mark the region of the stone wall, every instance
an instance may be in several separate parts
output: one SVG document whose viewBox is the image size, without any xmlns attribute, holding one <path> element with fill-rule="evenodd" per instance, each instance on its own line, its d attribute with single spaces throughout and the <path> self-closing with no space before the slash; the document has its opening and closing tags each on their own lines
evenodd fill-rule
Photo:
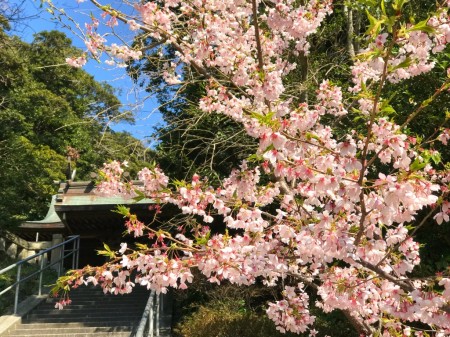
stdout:
<svg viewBox="0 0 450 337">
<path fill-rule="evenodd" d="M 16 235 L 12 233 L 8 232 L 4 232 L 0 238 L 0 251 L 4 251 L 10 257 L 17 260 L 21 260 L 31 256 L 37 253 L 42 250 L 52 247 L 52 241 L 48 241 L 32 242 L 24 240 Z"/>
</svg>

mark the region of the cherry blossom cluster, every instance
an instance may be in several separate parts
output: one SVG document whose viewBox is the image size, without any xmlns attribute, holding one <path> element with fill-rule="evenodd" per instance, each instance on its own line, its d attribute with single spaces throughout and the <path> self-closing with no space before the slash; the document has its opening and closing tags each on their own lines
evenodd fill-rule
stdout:
<svg viewBox="0 0 450 337">
<path fill-rule="evenodd" d="M 355 85 L 353 89 L 356 92 L 361 90 L 361 84 L 368 84 L 368 81 L 377 82 L 384 76 L 391 82 L 395 83 L 430 71 L 435 67 L 432 55 L 444 51 L 445 47 L 450 41 L 450 27 L 448 23 L 448 14 L 447 10 L 442 9 L 428 19 L 415 25 L 410 23 L 393 27 L 395 34 L 389 34 L 384 32 L 377 35 L 373 42 L 369 43 L 368 47 L 361 52 L 362 58 L 355 62 L 353 69 L 353 80 Z M 395 53 L 391 51 L 395 49 Z"/>
<path fill-rule="evenodd" d="M 317 94 L 317 99 L 319 102 L 319 106 L 317 107 L 319 111 L 322 110 L 321 114 L 325 114 L 325 113 L 334 115 L 339 116 L 347 114 L 347 112 L 344 107 L 342 100 L 342 93 L 341 88 L 333 85 L 328 81 L 325 81 L 320 84 Z"/>
<path fill-rule="evenodd" d="M 445 129 L 438 137 L 438 139 L 442 144 L 447 145 L 447 144 L 450 139 L 450 129 Z"/>
<path fill-rule="evenodd" d="M 140 51 L 133 50 L 126 46 L 120 46 L 114 43 L 113 43 L 110 48 L 110 53 L 116 58 L 120 60 L 126 61 L 130 59 L 138 60 L 142 56 L 142 52 Z"/>
<path fill-rule="evenodd" d="M 169 179 L 158 167 L 152 168 L 154 169 L 145 168 L 138 173 L 138 179 L 144 183 L 142 190 L 146 195 L 150 197 L 154 197 L 156 192 L 159 196 L 162 190 L 167 187 Z"/>
<path fill-rule="evenodd" d="M 80 57 L 66 58 L 66 63 L 71 66 L 76 68 L 80 68 L 84 66 L 85 65 L 87 61 L 85 57 L 83 56 Z"/>
<path fill-rule="evenodd" d="M 402 22 L 400 14 L 393 22 L 379 21 L 377 31 L 367 36 L 365 48 L 359 51 L 352 69 L 353 87 L 347 92 L 326 79 L 321 82 L 312 101 L 299 103 L 285 95 L 284 78 L 297 66 L 285 56 L 293 45 L 295 54 L 308 54 L 309 46 L 308 37 L 316 31 L 332 9 L 331 1 L 306 1 L 303 6 L 292 0 L 261 1 L 227 0 L 168 0 L 134 5 L 139 15 L 133 19 L 104 7 L 106 24 L 112 26 L 120 19 L 133 31 L 141 30 L 156 41 L 174 48 L 177 57 L 163 66 L 159 75 L 170 85 L 177 85 L 185 80 L 178 72 L 182 66 L 189 66 L 205 79 L 206 93 L 198 105 L 203 112 L 224 114 L 238 122 L 259 145 L 255 161 L 243 161 L 216 189 L 196 174 L 187 182 L 173 182 L 157 167 L 143 169 L 138 175 L 141 185 L 125 181 L 119 161 L 104 166 L 97 189 L 103 194 L 143 195 L 160 203 L 172 203 L 199 226 L 180 226 L 182 232 L 174 234 L 144 224 L 131 214 L 127 214 L 127 230 L 135 236 L 148 235 L 150 244 L 135 251 L 124 245 L 107 266 L 84 270 L 71 280 L 72 284 L 99 283 L 108 293 L 128 293 L 138 284 L 163 293 L 170 287 L 185 289 L 193 279 L 191 268 L 196 268 L 212 282 L 245 285 L 260 281 L 267 286 L 283 285 L 283 299 L 270 303 L 267 312 L 280 331 L 309 332 L 314 335 L 314 318 L 308 309 L 311 304 L 304 283 L 319 294 L 315 305 L 324 311 L 343 310 L 362 334 L 370 336 L 381 331 L 383 336 L 413 335 L 420 336 L 421 332 L 409 325 L 413 322 L 425 323 L 437 336 L 450 334 L 450 279 L 448 274 L 434 275 L 422 280 L 414 280 L 410 275 L 420 263 L 419 244 L 413 237 L 414 229 L 425 225 L 424 217 L 441 225 L 449 222 L 450 204 L 448 200 L 450 173 L 433 166 L 429 159 L 434 150 L 423 148 L 418 140 L 407 133 L 405 126 L 423 109 L 423 104 L 400 126 L 382 112 L 389 100 L 383 96 L 384 84 L 399 82 L 430 71 L 434 66 L 433 53 L 442 52 L 450 41 L 448 6 L 441 8 L 422 23 Z M 97 34 L 98 20 L 88 27 L 87 47 L 95 58 L 105 51 L 121 62 L 142 57 L 140 51 L 112 44 L 108 47 L 105 37 Z M 340 137 L 331 121 L 336 121 L 349 115 L 350 106 L 361 115 L 361 126 Z M 434 139 L 445 145 L 450 138 L 447 128 Z M 211 230 L 219 222 L 225 224 L 226 232 L 217 234 Z M 448 78 L 445 73 L 444 85 L 436 90 L 436 97 L 448 89 Z M 349 106 L 343 97 L 355 99 Z M 137 273 L 133 280 L 131 270 Z"/>
<path fill-rule="evenodd" d="M 304 285 L 300 283 L 297 287 L 286 286 L 283 294 L 285 298 L 284 300 L 269 304 L 269 308 L 267 310 L 268 317 L 272 319 L 278 326 L 277 329 L 282 332 L 290 331 L 296 333 L 303 333 L 308 330 L 308 327 L 314 323 L 315 317 L 309 314 L 308 306 L 309 296 L 304 291 Z M 296 292 L 297 288 L 300 295 Z"/>
<path fill-rule="evenodd" d="M 64 306 L 70 305 L 73 302 L 69 299 L 64 299 L 60 301 L 59 301 L 55 304 L 55 308 L 61 310 L 62 310 Z"/>
<path fill-rule="evenodd" d="M 445 201 L 442 203 L 441 210 L 441 211 L 437 213 L 434 217 L 435 221 L 439 224 L 442 224 L 445 220 L 445 222 L 449 222 L 450 220 L 450 203 L 449 201 Z"/>
<path fill-rule="evenodd" d="M 125 222 L 125 226 L 127 229 L 128 234 L 133 233 L 134 233 L 134 237 L 136 237 L 143 236 L 144 232 L 143 231 L 144 227 L 144 223 L 140 221 L 134 216 L 130 216 L 130 219 Z"/>
<path fill-rule="evenodd" d="M 104 170 L 101 171 L 101 175 L 99 180 L 96 186 L 97 193 L 103 195 L 108 195 L 115 194 L 118 192 L 124 195 L 131 197 L 135 196 L 135 192 L 132 186 L 132 182 L 123 180 L 124 169 L 121 167 L 127 163 L 122 163 L 122 164 L 118 161 L 113 161 L 109 163 L 104 165 Z"/>
<path fill-rule="evenodd" d="M 209 205 L 215 202 L 215 194 L 213 190 L 209 188 L 206 190 L 202 190 L 202 183 L 200 180 L 198 175 L 194 175 L 191 184 L 184 186 L 180 186 L 178 190 L 179 194 L 177 198 L 170 200 L 175 204 L 181 209 L 184 214 L 194 214 L 202 217 L 205 223 L 211 223 L 213 220 L 212 216 L 209 214 L 207 209 Z"/>
</svg>

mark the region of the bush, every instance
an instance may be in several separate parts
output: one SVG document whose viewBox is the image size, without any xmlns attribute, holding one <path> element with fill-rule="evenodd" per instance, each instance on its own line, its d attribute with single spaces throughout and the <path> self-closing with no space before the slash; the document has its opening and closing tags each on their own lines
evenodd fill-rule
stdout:
<svg viewBox="0 0 450 337">
<path fill-rule="evenodd" d="M 289 333 L 283 334 L 276 330 L 275 324 L 267 317 L 265 311 L 268 301 L 272 301 L 279 296 L 280 289 L 276 287 L 264 287 L 259 284 L 248 286 L 238 286 L 230 284 L 223 284 L 219 286 L 212 284 L 200 275 L 196 275 L 195 280 L 188 290 L 175 292 L 174 318 L 176 322 L 173 330 L 175 337 L 292 337 L 300 335 Z M 316 316 L 315 328 L 320 331 L 316 337 L 330 336 L 337 337 L 354 337 L 359 336 L 341 312 L 335 311 L 329 314 L 325 314 L 320 310 L 311 306 L 312 314 Z M 314 302 L 316 296 L 312 292 L 310 301 Z M 303 337 L 310 336 L 307 332 Z"/>
<path fill-rule="evenodd" d="M 268 319 L 264 314 L 247 309 L 244 300 L 238 301 L 228 298 L 221 301 L 215 300 L 199 307 L 197 311 L 185 317 L 176 327 L 173 331 L 181 337 L 249 337 L 282 336 L 295 336 L 290 334 L 282 334 L 277 331 L 273 322 Z"/>
</svg>

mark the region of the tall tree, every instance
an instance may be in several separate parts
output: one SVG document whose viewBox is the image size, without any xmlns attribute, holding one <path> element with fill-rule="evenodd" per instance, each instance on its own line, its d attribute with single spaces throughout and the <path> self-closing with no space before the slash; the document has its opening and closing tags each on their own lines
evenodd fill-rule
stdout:
<svg viewBox="0 0 450 337">
<path fill-rule="evenodd" d="M 134 167 L 145 158 L 147 151 L 140 141 L 125 133 L 113 132 L 109 127 L 112 119 L 132 121 L 132 116 L 123 113 L 119 99 L 115 96 L 113 88 L 107 84 L 95 81 L 93 77 L 81 69 L 75 69 L 66 65 L 65 60 L 68 55 L 81 55 L 81 51 L 73 47 L 71 41 L 63 33 L 55 31 L 37 33 L 32 43 L 26 43 L 14 36 L 8 36 L 2 29 L 0 43 L 0 98 L 0 228 L 7 228 L 27 219 L 37 219 L 45 214 L 51 194 L 56 192 L 57 186 L 54 182 L 64 179 L 67 165 L 66 155 L 68 148 L 76 149 L 80 157 L 76 165 L 78 179 L 89 178 L 88 174 L 110 159 L 132 160 Z"/>
</svg>

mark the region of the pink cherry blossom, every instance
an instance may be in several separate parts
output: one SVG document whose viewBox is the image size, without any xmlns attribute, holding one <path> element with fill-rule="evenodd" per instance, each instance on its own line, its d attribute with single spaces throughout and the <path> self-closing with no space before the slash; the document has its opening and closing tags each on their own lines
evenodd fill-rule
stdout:
<svg viewBox="0 0 450 337">
<path fill-rule="evenodd" d="M 430 15 L 425 29 L 416 27 L 414 22 L 404 22 L 401 15 L 389 19 L 397 21 L 393 27 L 381 21 L 379 31 L 364 36 L 362 47 L 351 68 L 352 87 L 346 90 L 326 79 L 320 79 L 314 97 L 300 103 L 287 92 L 285 77 L 297 67 L 290 55 L 309 54 L 309 37 L 316 32 L 332 9 L 331 1 L 305 1 L 277 0 L 267 2 L 235 0 L 180 1 L 171 0 L 134 5 L 138 15 L 132 19 L 107 9 L 102 25 L 114 26 L 119 19 L 133 32 L 143 31 L 149 38 L 174 49 L 174 59 L 161 62 L 161 68 L 153 75 L 178 88 L 191 79 L 182 72 L 184 65 L 201 74 L 206 94 L 200 98 L 198 108 L 203 113 L 224 115 L 240 124 L 250 137 L 255 138 L 257 162 L 243 160 L 216 189 L 198 175 L 174 185 L 159 167 L 145 168 L 138 173 L 139 185 L 127 180 L 121 163 L 116 161 L 104 165 L 96 192 L 107 195 L 144 196 L 163 204 L 176 205 L 187 220 L 174 232 L 143 223 L 135 215 L 126 213 L 126 231 L 136 237 L 148 237 L 147 247 L 134 250 L 123 243 L 116 261 L 104 266 L 78 271 L 72 275 L 70 286 L 93 283 L 114 294 L 129 293 L 136 284 L 165 293 L 169 287 L 186 289 L 193 280 L 192 268 L 197 268 L 210 282 L 220 284 L 226 280 L 232 284 L 247 285 L 260 281 L 267 286 L 281 285 L 282 297 L 268 304 L 267 313 L 281 331 L 316 334 L 307 286 L 317 292 L 316 306 L 325 312 L 342 309 L 365 335 L 422 335 L 409 323 L 419 322 L 443 337 L 450 332 L 449 300 L 450 282 L 447 275 L 414 280 L 410 275 L 420 263 L 420 243 L 414 238 L 415 228 L 422 226 L 418 220 L 425 216 L 443 226 L 449 222 L 449 172 L 428 160 L 436 140 L 445 145 L 450 138 L 447 128 L 425 145 L 407 131 L 409 120 L 400 126 L 383 111 L 392 98 L 385 96 L 384 87 L 432 71 L 435 66 L 433 54 L 441 53 L 450 41 L 449 2 Z M 100 18 L 86 27 L 86 45 L 93 58 L 108 53 L 110 63 L 120 65 L 144 56 L 145 51 L 107 40 L 109 34 L 100 34 Z M 344 135 L 335 124 L 355 115 L 362 122 Z M 436 96 L 447 90 L 448 81 L 436 89 Z M 218 234 L 213 227 L 220 222 L 227 230 Z M 68 60 L 76 66 L 83 61 Z M 67 305 L 65 297 L 57 306 Z M 371 13 L 378 17 L 382 10 Z"/>
<path fill-rule="evenodd" d="M 80 68 L 85 65 L 87 61 L 85 57 L 84 56 L 80 56 L 82 57 L 66 58 L 66 63 L 71 66 L 76 68 Z"/>
</svg>

